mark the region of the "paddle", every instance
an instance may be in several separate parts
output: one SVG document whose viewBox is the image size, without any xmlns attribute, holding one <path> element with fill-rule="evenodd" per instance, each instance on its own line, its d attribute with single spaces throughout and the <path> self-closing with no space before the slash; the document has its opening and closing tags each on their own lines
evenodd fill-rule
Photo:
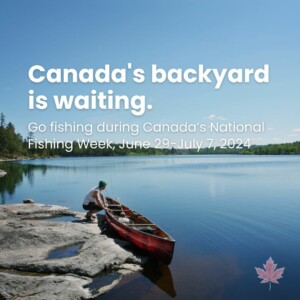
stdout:
<svg viewBox="0 0 300 300">
<path fill-rule="evenodd" d="M 119 205 L 120 205 L 122 213 L 121 214 L 122 217 L 126 217 L 126 215 L 120 202 L 120 200 L 118 196 L 116 199 L 116 203 L 117 201 Z"/>
</svg>

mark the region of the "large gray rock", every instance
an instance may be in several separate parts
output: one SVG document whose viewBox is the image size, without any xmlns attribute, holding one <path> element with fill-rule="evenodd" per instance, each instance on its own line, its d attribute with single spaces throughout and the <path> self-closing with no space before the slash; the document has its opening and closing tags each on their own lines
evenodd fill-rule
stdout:
<svg viewBox="0 0 300 300">
<path fill-rule="evenodd" d="M 39 277 L 27 275 L 27 276 L 5 273 L 0 273 L 0 295 L 1 299 L 18 299 L 39 300 L 43 299 L 56 300 L 71 300 L 92 298 L 92 296 L 88 289 L 82 287 L 88 285 L 92 280 L 88 278 L 83 278 L 73 275 L 58 276 L 54 275 L 44 276 Z"/>
<path fill-rule="evenodd" d="M 19 219 L 38 219 L 55 217 L 60 216 L 76 216 L 81 219 L 82 214 L 71 211 L 66 207 L 59 206 L 55 205 L 50 205 L 36 204 L 32 204 L 34 203 L 26 205 L 21 204 L 9 205 L 2 205 L 0 208 L 0 219 L 5 219 L 9 218 L 21 220 Z"/>
<path fill-rule="evenodd" d="M 97 223 L 89 223 L 84 220 L 82 215 L 70 211 L 66 208 L 57 206 L 48 206 L 37 204 L 24 204 L 20 205 L 4 205 L 0 207 L 0 269 L 16 271 L 15 273 L 0 272 L 0 295 L 6 299 L 22 297 L 21 291 L 27 287 L 30 294 L 27 299 L 61 299 L 55 293 L 61 294 L 56 288 L 52 289 L 58 281 L 62 291 L 74 291 L 78 289 L 78 298 L 72 297 L 72 293 L 68 295 L 64 294 L 64 299 L 89 299 L 106 291 L 114 285 L 100 288 L 92 297 L 88 289 L 83 288 L 95 276 L 103 271 L 112 270 L 120 275 L 119 280 L 125 275 L 140 269 L 141 259 L 135 256 L 124 248 L 127 242 L 110 238 L 105 235 L 102 235 Z M 70 257 L 48 259 L 49 254 L 57 249 L 70 247 L 78 244 L 79 251 Z M 40 218 L 58 216 L 71 215 L 79 217 L 75 222 L 55 222 L 47 220 L 40 220 Z M 18 275 L 18 271 L 39 273 L 48 275 L 43 277 Z M 47 298 L 35 296 L 44 294 L 51 295 Z M 60 276 L 53 276 L 52 274 L 60 274 Z"/>
<path fill-rule="evenodd" d="M 0 177 L 2 177 L 6 175 L 7 173 L 4 171 L 0 169 Z"/>
</svg>

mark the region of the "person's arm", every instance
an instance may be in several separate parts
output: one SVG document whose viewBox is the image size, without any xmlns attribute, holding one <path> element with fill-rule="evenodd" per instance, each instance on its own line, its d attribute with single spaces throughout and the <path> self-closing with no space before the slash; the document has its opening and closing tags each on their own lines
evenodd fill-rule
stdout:
<svg viewBox="0 0 300 300">
<path fill-rule="evenodd" d="M 107 202 L 105 198 L 101 192 L 101 190 L 99 193 L 102 201 L 105 207 L 109 206 L 108 205 Z"/>
<path fill-rule="evenodd" d="M 93 197 L 94 198 L 96 199 L 96 203 L 100 206 L 104 208 L 105 207 L 107 206 L 106 199 L 105 201 L 104 197 L 100 191 L 99 192 L 95 191 L 94 190 Z"/>
</svg>

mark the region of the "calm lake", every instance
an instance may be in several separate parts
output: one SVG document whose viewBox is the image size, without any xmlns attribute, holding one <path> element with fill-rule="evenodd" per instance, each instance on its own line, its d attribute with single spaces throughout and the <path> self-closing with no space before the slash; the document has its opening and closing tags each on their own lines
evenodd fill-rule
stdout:
<svg viewBox="0 0 300 300">
<path fill-rule="evenodd" d="M 0 167 L 9 173 L 0 179 L 0 192 L 2 204 L 20 203 L 24 198 L 32 198 L 38 203 L 65 205 L 74 210 L 82 211 L 82 202 L 85 195 L 101 179 L 109 182 L 104 194 L 113 198 L 118 197 L 127 206 L 145 215 L 160 226 L 176 240 L 174 256 L 170 267 L 156 262 L 149 263 L 144 272 L 126 277 L 119 286 L 98 299 L 181 299 L 222 300 L 299 299 L 300 291 L 299 279 L 300 269 L 300 156 L 246 156 L 224 155 L 207 156 L 196 156 L 117 157 L 107 158 L 69 158 L 34 160 L 12 163 L 0 163 Z M 254 267 L 263 267 L 269 257 L 273 258 L 278 268 L 285 267 L 285 271 L 278 284 L 272 284 L 270 292 L 268 284 L 261 284 Z"/>
</svg>

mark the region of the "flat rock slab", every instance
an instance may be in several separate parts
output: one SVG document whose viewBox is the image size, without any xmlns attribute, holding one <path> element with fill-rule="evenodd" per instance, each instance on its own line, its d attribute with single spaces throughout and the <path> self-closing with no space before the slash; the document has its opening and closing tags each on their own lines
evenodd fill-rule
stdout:
<svg viewBox="0 0 300 300">
<path fill-rule="evenodd" d="M 86 279 L 72 275 L 58 276 L 54 275 L 44 276 L 31 276 L 29 275 L 25 276 L 6 273 L 1 272 L 0 275 L 0 299 L 25 299 L 30 300 L 53 299 L 60 300 L 85 299 L 92 296 L 87 288 L 82 287 L 88 285 L 92 280 L 87 278 Z"/>
<path fill-rule="evenodd" d="M 36 204 L 19 204 L 17 205 L 6 205 L 0 206 L 0 270 L 0 295 L 5 299 L 24 297 L 23 291 L 28 290 L 28 299 L 60 299 L 60 289 L 53 283 L 58 282 L 62 292 L 61 299 L 91 299 L 103 291 L 110 288 L 102 288 L 91 296 L 88 286 L 94 276 L 101 274 L 101 272 L 111 270 L 120 274 L 120 278 L 126 274 L 140 270 L 141 260 L 125 249 L 127 242 L 110 238 L 102 234 L 97 223 L 89 223 L 84 220 L 82 215 L 70 211 L 65 207 Z M 48 259 L 49 254 L 58 249 L 67 249 L 76 245 L 79 249 L 73 256 Z M 77 216 L 78 219 L 72 222 L 56 222 L 40 219 L 65 215 Z M 33 272 L 44 276 L 19 275 L 18 271 L 27 272 Z M 78 290 L 78 297 L 73 296 L 73 292 Z M 13 273 L 6 271 L 13 269 Z"/>
<path fill-rule="evenodd" d="M 81 217 L 80 213 L 74 212 L 69 209 L 70 208 L 54 205 L 46 205 L 35 203 L 30 203 L 25 205 L 24 204 L 4 205 L 0 206 L 0 220 L 3 219 L 7 220 L 8 218 L 19 219 L 17 220 L 24 219 L 42 219 L 60 216 L 76 216 L 79 218 Z"/>
</svg>

